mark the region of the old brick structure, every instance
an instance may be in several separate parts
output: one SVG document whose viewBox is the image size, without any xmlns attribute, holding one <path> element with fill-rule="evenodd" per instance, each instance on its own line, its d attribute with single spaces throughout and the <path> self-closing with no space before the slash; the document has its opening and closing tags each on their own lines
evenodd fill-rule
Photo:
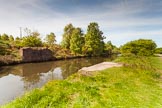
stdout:
<svg viewBox="0 0 162 108">
<path fill-rule="evenodd" d="M 20 54 L 22 57 L 22 61 L 25 62 L 38 62 L 45 61 L 54 60 L 55 59 L 52 54 L 51 50 L 50 50 L 47 48 L 43 47 L 39 48 L 35 47 L 24 47 L 26 48 L 21 48 L 20 50 Z"/>
</svg>

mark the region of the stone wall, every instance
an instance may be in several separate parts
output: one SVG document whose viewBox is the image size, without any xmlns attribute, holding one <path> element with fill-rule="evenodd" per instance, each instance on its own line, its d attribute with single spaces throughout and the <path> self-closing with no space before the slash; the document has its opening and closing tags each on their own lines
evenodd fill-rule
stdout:
<svg viewBox="0 0 162 108">
<path fill-rule="evenodd" d="M 45 61 L 54 60 L 55 59 L 52 54 L 52 51 L 47 48 L 41 47 L 42 48 L 32 47 L 27 47 L 20 49 L 20 54 L 22 58 L 22 61 L 25 62 L 38 62 Z"/>
</svg>

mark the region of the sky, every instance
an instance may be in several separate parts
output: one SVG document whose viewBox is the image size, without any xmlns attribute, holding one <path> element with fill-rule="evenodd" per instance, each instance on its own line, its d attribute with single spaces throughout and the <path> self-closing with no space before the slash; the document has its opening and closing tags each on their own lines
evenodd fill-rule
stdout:
<svg viewBox="0 0 162 108">
<path fill-rule="evenodd" d="M 37 30 L 41 35 L 41 39 L 51 32 L 55 32 L 57 43 L 61 42 L 64 27 L 71 22 L 75 27 L 81 27 L 85 34 L 88 24 L 91 22 L 96 22 L 100 25 L 100 30 L 103 31 L 105 38 L 106 36 L 105 42 L 110 41 L 114 44 L 118 46 L 122 45 L 129 41 L 137 39 L 151 39 L 157 43 L 158 47 L 162 47 L 162 0 L 0 0 L 0 34 L 6 33 L 10 35 L 20 36 L 20 27 L 24 28 L 28 28 L 32 30 Z"/>
</svg>

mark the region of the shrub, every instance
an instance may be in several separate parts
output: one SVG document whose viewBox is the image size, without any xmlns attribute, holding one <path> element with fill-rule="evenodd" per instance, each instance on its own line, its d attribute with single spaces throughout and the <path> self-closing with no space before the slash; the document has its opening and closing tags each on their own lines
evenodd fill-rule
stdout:
<svg viewBox="0 0 162 108">
<path fill-rule="evenodd" d="M 155 42 L 149 39 L 141 39 L 137 40 L 131 41 L 127 43 L 121 47 L 121 52 L 123 55 L 126 54 L 132 54 L 140 56 L 150 56 L 154 54 L 156 46 L 157 46 Z"/>
<path fill-rule="evenodd" d="M 156 48 L 155 53 L 160 54 L 162 54 L 162 47 L 160 48 Z"/>
<path fill-rule="evenodd" d="M 26 36 L 28 37 L 24 37 L 22 40 L 22 43 L 21 43 L 23 47 L 38 47 L 42 46 L 42 42 L 40 38 L 33 36 Z"/>
</svg>

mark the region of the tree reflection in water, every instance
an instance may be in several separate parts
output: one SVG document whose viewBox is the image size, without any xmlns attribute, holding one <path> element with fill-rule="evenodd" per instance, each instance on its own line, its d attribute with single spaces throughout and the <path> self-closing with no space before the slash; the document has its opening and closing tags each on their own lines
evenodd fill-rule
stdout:
<svg viewBox="0 0 162 108">
<path fill-rule="evenodd" d="M 20 92 L 20 86 L 15 86 L 20 84 L 16 84 L 19 83 L 20 83 L 24 89 L 21 89 L 21 93 L 17 93 L 13 93 L 13 96 L 15 96 L 15 94 L 20 94 L 23 92 L 30 90 L 34 88 L 40 87 L 50 80 L 60 79 L 61 80 L 66 78 L 70 75 L 77 72 L 77 71 L 83 67 L 91 66 L 92 65 L 105 61 L 110 61 L 115 58 L 106 58 L 98 57 L 95 57 L 91 58 L 84 58 L 65 60 L 55 61 L 49 62 L 37 63 L 33 63 L 21 64 L 13 66 L 9 66 L 1 67 L 0 71 L 0 87 L 3 92 L 3 88 L 11 90 L 13 89 L 13 86 L 15 88 Z M 5 84 L 6 82 L 6 81 L 2 79 L 6 79 L 5 78 L 12 80 L 10 77 L 11 75 L 17 77 L 13 77 L 17 79 L 16 83 L 15 84 L 11 85 Z M 7 95 L 9 93 L 2 94 L 5 95 L 1 97 L 7 97 Z M 1 87 L 1 85 L 6 85 L 5 88 L 3 87 Z M 0 96 L 0 100 L 3 100 L 1 98 Z M 20 80 L 17 80 L 18 78 Z M 12 97 L 10 96 L 8 96 L 8 97 Z M 10 100 L 12 99 L 7 99 Z"/>
</svg>

